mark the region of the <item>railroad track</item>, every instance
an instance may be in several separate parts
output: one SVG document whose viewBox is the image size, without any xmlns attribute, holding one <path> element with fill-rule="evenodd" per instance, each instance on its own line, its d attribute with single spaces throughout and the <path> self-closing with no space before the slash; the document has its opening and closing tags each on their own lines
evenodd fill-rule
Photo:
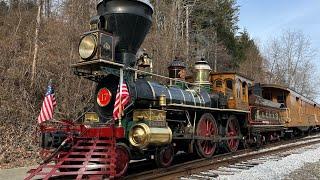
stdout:
<svg viewBox="0 0 320 180">
<path fill-rule="evenodd" d="M 229 175 L 233 173 L 233 172 L 227 169 L 232 167 L 233 171 L 242 170 L 248 169 L 254 166 L 262 163 L 273 158 L 276 160 L 290 154 L 281 154 L 281 153 L 289 150 L 303 147 L 311 145 L 316 143 L 320 143 L 320 135 L 315 135 L 298 139 L 278 142 L 264 147 L 263 149 L 255 150 L 249 150 L 247 149 L 238 151 L 234 153 L 228 153 L 215 156 L 209 159 L 199 159 L 186 162 L 179 164 L 174 165 L 168 168 L 162 168 L 129 175 L 123 179 L 139 179 L 143 180 L 148 179 L 208 179 L 217 177 L 220 175 Z M 220 167 L 228 167 L 223 169 L 216 170 Z M 265 159 L 264 157 L 269 155 L 269 157 Z"/>
</svg>

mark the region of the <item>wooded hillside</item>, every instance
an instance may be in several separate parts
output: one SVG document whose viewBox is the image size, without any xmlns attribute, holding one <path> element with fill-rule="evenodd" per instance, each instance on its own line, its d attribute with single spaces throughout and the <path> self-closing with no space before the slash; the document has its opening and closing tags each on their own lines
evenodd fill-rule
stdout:
<svg viewBox="0 0 320 180">
<path fill-rule="evenodd" d="M 75 76 L 68 65 L 79 61 L 78 46 L 80 35 L 89 28 L 89 20 L 95 13 L 96 0 L 1 0 L 0 5 L 0 123 L 0 168 L 19 166 L 24 166 L 35 163 L 38 151 L 37 126 L 37 119 L 49 79 L 53 79 L 56 97 L 58 105 L 54 115 L 56 119 L 64 119 L 75 118 L 91 101 L 95 87 L 93 83 Z M 285 80 L 280 81 L 274 76 L 277 72 L 273 67 L 280 67 L 280 63 L 276 64 L 277 49 L 267 56 L 263 56 L 255 42 L 247 31 L 240 31 L 237 25 L 241 7 L 238 6 L 236 0 L 221 0 L 217 1 L 207 0 L 152 0 L 151 2 L 154 6 L 153 26 L 143 45 L 154 60 L 155 72 L 167 76 L 167 65 L 176 56 L 183 58 L 190 69 L 195 61 L 203 57 L 207 60 L 215 71 L 239 71 L 260 82 L 278 82 L 289 85 Z M 316 93 L 308 93 L 300 88 L 305 95 L 313 95 Z M 275 59 L 265 60 L 269 55 Z M 309 77 L 305 76 L 306 81 Z M 299 87 L 295 82 L 295 86 Z"/>
</svg>

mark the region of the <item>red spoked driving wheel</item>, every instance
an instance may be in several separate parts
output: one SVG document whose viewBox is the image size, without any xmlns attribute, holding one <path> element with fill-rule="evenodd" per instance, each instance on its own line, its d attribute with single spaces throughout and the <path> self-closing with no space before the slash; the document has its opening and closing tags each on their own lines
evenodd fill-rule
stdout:
<svg viewBox="0 0 320 180">
<path fill-rule="evenodd" d="M 198 136 L 198 138 L 210 138 L 207 140 L 200 139 L 196 140 L 196 149 L 199 156 L 202 157 L 207 158 L 212 157 L 216 149 L 217 144 L 214 142 L 213 141 L 214 136 L 218 135 L 218 130 L 216 122 L 214 118 L 211 114 L 207 113 L 205 114 L 203 114 L 199 121 L 197 125 L 196 132 L 196 136 Z"/>
<path fill-rule="evenodd" d="M 130 154 L 129 149 L 127 145 L 122 143 L 118 143 L 116 146 L 116 177 L 120 177 L 126 174 L 129 164 L 130 158 Z"/>
<path fill-rule="evenodd" d="M 238 121 L 235 116 L 232 116 L 228 119 L 225 130 L 226 134 L 226 138 L 227 137 L 231 139 L 228 139 L 226 143 L 227 147 L 230 152 L 234 152 L 237 151 L 239 145 L 240 139 L 239 140 L 240 133 L 240 129 Z"/>
</svg>

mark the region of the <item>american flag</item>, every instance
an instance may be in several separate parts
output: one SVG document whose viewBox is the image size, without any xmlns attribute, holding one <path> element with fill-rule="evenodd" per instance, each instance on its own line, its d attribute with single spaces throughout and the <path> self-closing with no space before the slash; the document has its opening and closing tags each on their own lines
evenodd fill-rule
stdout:
<svg viewBox="0 0 320 180">
<path fill-rule="evenodd" d="M 118 88 L 115 102 L 114 107 L 113 116 L 114 120 L 117 120 L 121 118 L 124 107 L 129 103 L 130 99 L 129 92 L 127 86 L 125 82 L 123 82 L 122 87 L 118 86 Z M 122 91 L 120 94 L 120 89 L 122 89 Z"/>
<path fill-rule="evenodd" d="M 45 95 L 44 101 L 41 110 L 40 115 L 38 117 L 38 123 L 40 124 L 44 122 L 53 118 L 53 115 L 54 109 L 57 103 L 56 102 L 55 96 L 54 94 L 54 90 L 51 84 L 51 80 L 48 86 L 47 91 Z"/>
</svg>

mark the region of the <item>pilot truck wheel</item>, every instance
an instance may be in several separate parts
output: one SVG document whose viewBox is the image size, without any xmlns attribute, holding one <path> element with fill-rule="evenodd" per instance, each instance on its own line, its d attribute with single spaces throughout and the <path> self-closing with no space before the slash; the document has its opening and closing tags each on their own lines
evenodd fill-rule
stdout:
<svg viewBox="0 0 320 180">
<path fill-rule="evenodd" d="M 164 147 L 157 148 L 155 156 L 155 161 L 157 166 L 160 167 L 166 167 L 170 166 L 173 160 L 174 156 L 174 150 L 171 144 L 166 146 L 162 146 Z"/>
<path fill-rule="evenodd" d="M 116 148 L 116 169 L 115 167 L 116 173 L 116 177 L 120 177 L 124 175 L 127 171 L 129 165 L 130 159 L 130 153 L 129 149 L 127 145 L 123 143 L 117 143 Z"/>
</svg>

